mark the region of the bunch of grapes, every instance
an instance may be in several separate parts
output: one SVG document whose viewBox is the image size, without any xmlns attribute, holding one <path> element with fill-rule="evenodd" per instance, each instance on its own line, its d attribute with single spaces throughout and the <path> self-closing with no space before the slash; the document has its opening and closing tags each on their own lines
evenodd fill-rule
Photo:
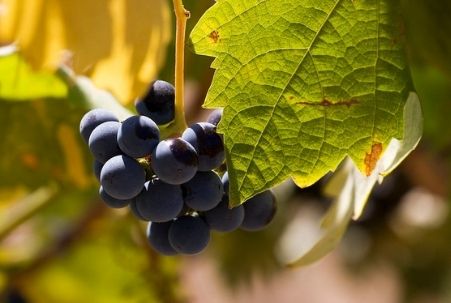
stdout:
<svg viewBox="0 0 451 303">
<path fill-rule="evenodd" d="M 180 137 L 168 138 L 161 141 L 159 126 L 171 122 L 175 117 L 174 95 L 174 87 L 169 83 L 159 80 L 152 83 L 144 96 L 137 101 L 135 105 L 139 114 L 120 122 L 111 112 L 103 109 L 95 109 L 85 114 L 80 123 L 80 131 L 95 159 L 94 172 L 101 184 L 99 192 L 101 198 L 109 207 L 116 208 L 129 207 L 134 215 L 141 220 L 148 221 L 147 235 L 149 242 L 154 249 L 164 255 L 187 254 L 195 254 L 201 252 L 207 245 L 210 239 L 210 231 L 230 232 L 238 228 L 250 231 L 260 230 L 269 224 L 275 214 L 276 206 L 273 193 L 268 190 L 257 195 L 238 207 L 229 208 L 228 191 L 229 178 L 227 171 L 220 177 L 216 171 L 225 162 L 223 138 L 215 132 L 223 111 L 217 110 L 210 115 L 207 122 L 196 123 L 187 128 Z"/>
</svg>

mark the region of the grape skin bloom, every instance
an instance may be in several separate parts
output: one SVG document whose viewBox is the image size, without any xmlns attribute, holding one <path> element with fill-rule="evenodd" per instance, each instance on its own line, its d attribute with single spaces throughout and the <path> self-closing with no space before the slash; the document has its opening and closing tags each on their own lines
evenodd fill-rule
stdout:
<svg viewBox="0 0 451 303">
<path fill-rule="evenodd" d="M 243 221 L 245 214 L 243 204 L 233 208 L 229 208 L 229 202 L 228 198 L 225 194 L 222 200 L 219 205 L 212 209 L 204 213 L 205 219 L 210 228 L 217 231 L 224 232 L 230 232 L 239 228 Z"/>
<path fill-rule="evenodd" d="M 118 122 L 117 118 L 114 114 L 107 110 L 99 108 L 90 111 L 85 114 L 82 118 L 80 122 L 80 133 L 87 144 L 89 142 L 89 138 L 92 132 L 96 127 L 105 122 L 111 121 Z"/>
<path fill-rule="evenodd" d="M 117 134 L 121 124 L 118 122 L 109 121 L 101 124 L 94 129 L 89 138 L 89 147 L 95 159 L 102 163 L 107 162 L 111 158 L 122 153 L 117 143 Z"/>
<path fill-rule="evenodd" d="M 190 216 L 186 215 L 178 218 L 174 221 L 169 229 L 169 241 L 172 247 L 178 252 L 182 254 L 186 254 L 191 255 L 199 253 L 205 249 L 210 239 L 210 230 L 207 224 L 203 220 L 202 218 Z"/>
<path fill-rule="evenodd" d="M 223 195 L 223 188 L 222 183 L 220 177 L 216 173 L 212 171 L 206 172 L 197 172 L 195 176 L 188 182 L 183 184 L 182 187 L 184 194 L 184 200 L 186 205 L 197 211 L 206 211 L 211 209 L 218 205 Z"/>
<path fill-rule="evenodd" d="M 122 200 L 127 200 L 132 199 L 138 195 L 143 188 L 145 181 L 145 171 L 138 162 L 134 159 L 124 155 L 119 155 L 112 158 L 106 162 L 102 169 L 100 178 L 102 187 L 108 194 L 114 198 Z"/>
<path fill-rule="evenodd" d="M 184 205 L 181 188 L 177 185 L 172 185 L 157 179 L 155 179 L 145 183 L 144 188 L 140 194 L 136 198 L 136 208 L 140 215 L 146 220 L 154 222 L 166 222 L 175 218 L 182 210 Z"/>
<path fill-rule="evenodd" d="M 178 185 L 187 182 L 196 174 L 198 166 L 198 157 L 194 148 L 186 141 L 180 138 L 174 138 L 161 141 L 152 154 L 151 159 L 152 169 L 158 177 L 166 183 Z"/>
<path fill-rule="evenodd" d="M 255 196 L 248 200 L 244 204 L 244 210 L 245 214 L 244 219 L 241 225 L 241 229 L 248 231 L 257 231 L 262 229 L 266 227 L 272 220 L 276 212 L 276 207 L 274 194 L 269 189 Z"/>
<path fill-rule="evenodd" d="M 111 196 L 107 193 L 105 191 L 102 186 L 101 186 L 99 190 L 99 195 L 104 202 L 108 207 L 115 208 L 123 208 L 129 205 L 131 201 L 129 200 L 123 200 L 117 199 Z"/>
<path fill-rule="evenodd" d="M 192 125 L 183 132 L 182 138 L 191 144 L 195 149 L 199 156 L 199 171 L 208 171 L 217 168 L 223 163 L 225 158 L 224 145 L 221 136 L 216 133 L 216 128 L 213 124 L 205 122 L 200 122 Z"/>
<path fill-rule="evenodd" d="M 124 121 L 118 131 L 117 136 L 117 141 L 120 148 L 124 153 L 131 157 L 136 158 L 144 157 L 150 155 L 159 143 L 160 136 L 158 126 L 150 118 L 143 116 L 132 116 Z"/>
<path fill-rule="evenodd" d="M 148 90 L 144 96 L 135 103 L 135 107 L 140 115 L 149 117 L 159 125 L 166 124 L 174 120 L 175 114 L 175 90 L 173 86 L 169 83 L 161 80 L 157 80 L 150 85 Z"/>
<path fill-rule="evenodd" d="M 147 227 L 146 234 L 148 240 L 152 248 L 158 252 L 164 255 L 169 256 L 177 255 L 177 251 L 173 248 L 169 242 L 168 233 L 170 228 L 172 224 L 172 220 L 168 222 L 159 223 L 155 222 L 149 222 Z"/>
</svg>

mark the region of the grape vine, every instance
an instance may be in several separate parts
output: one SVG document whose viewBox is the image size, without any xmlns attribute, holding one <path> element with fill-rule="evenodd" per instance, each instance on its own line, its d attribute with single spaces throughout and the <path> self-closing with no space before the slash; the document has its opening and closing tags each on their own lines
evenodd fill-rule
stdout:
<svg viewBox="0 0 451 303">
<path fill-rule="evenodd" d="M 120 122 L 105 112 L 96 122 L 94 110 L 84 117 L 79 128 L 85 139 L 90 131 L 88 143 L 97 161 L 104 165 L 100 170 L 101 196 L 112 207 L 129 205 L 136 217 L 155 223 L 173 222 L 174 226 L 148 227 L 149 237 L 159 237 L 149 243 L 161 243 L 160 252 L 193 254 L 202 251 L 207 246 L 209 235 L 187 241 L 180 233 L 185 228 L 206 235 L 204 230 L 230 231 L 239 228 L 250 231 L 263 229 L 273 219 L 276 208 L 275 197 L 269 189 L 291 176 L 298 186 L 307 186 L 315 182 L 327 172 L 336 169 L 346 156 L 353 161 L 358 172 L 347 171 L 349 183 L 357 182 L 352 191 L 342 190 L 335 203 L 346 208 L 345 216 L 334 212 L 338 206 L 330 209 L 331 224 L 312 250 L 315 258 L 322 255 L 331 236 L 337 242 L 351 217 L 358 217 L 377 176 L 396 166 L 416 145 L 421 134 L 402 127 L 419 121 L 418 102 L 412 91 L 401 46 L 390 42 L 396 31 L 387 1 L 362 3 L 334 0 L 329 0 L 314 8 L 302 5 L 282 6 L 276 1 L 247 1 L 243 7 L 237 0 L 225 0 L 217 3 L 205 13 L 190 35 L 195 52 L 215 57 L 213 66 L 217 70 L 204 105 L 225 108 L 214 111 L 207 122 L 200 122 L 187 127 L 184 115 L 184 55 L 186 22 L 190 15 L 180 0 L 173 0 L 176 19 L 175 86 L 160 80 L 151 83 L 146 93 L 135 104 L 139 114 Z M 287 36 L 286 26 L 291 22 L 296 29 L 303 39 Z M 369 36 L 363 37 L 357 29 L 374 29 Z M 293 15 L 293 20 L 267 27 L 270 22 L 284 20 Z M 227 169 L 220 183 L 219 168 L 224 162 Z M 268 28 L 250 35 L 247 31 L 256 26 Z M 351 55 L 343 50 L 355 49 L 366 56 Z M 261 65 L 268 66 L 262 73 L 256 73 L 252 70 Z M 163 232 L 172 250 L 160 242 Z M 260 18 L 255 18 L 261 10 L 269 12 Z M 318 22 L 314 22 L 305 15 L 316 15 Z M 345 14 L 353 24 L 344 23 L 342 18 Z M 275 60 L 283 65 L 270 65 Z M 230 12 L 225 6 L 235 8 Z M 218 17 L 221 9 L 225 12 Z"/>
</svg>

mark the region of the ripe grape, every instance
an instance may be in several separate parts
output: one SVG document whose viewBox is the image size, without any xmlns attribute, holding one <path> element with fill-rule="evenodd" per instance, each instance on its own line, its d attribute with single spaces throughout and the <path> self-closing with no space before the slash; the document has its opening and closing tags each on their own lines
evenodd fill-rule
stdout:
<svg viewBox="0 0 451 303">
<path fill-rule="evenodd" d="M 196 254 L 201 252 L 207 246 L 210 239 L 210 230 L 207 224 L 199 217 L 195 217 L 186 215 L 178 218 L 174 221 L 169 229 L 169 242 L 174 249 L 178 252 L 184 254 Z"/>
<path fill-rule="evenodd" d="M 225 194 L 222 200 L 219 205 L 212 209 L 204 213 L 205 219 L 210 228 L 218 231 L 225 232 L 229 232 L 234 230 L 238 228 L 242 224 L 245 214 L 244 209 L 242 205 L 233 208 L 229 208 L 229 202 L 228 198 Z"/>
<path fill-rule="evenodd" d="M 184 205 L 181 188 L 177 185 L 172 185 L 157 179 L 155 179 L 145 183 L 144 188 L 136 198 L 136 208 L 139 214 L 146 220 L 154 222 L 165 222 L 174 219 L 182 210 Z"/>
<path fill-rule="evenodd" d="M 169 83 L 161 80 L 157 80 L 150 84 L 149 89 L 143 97 L 136 102 L 135 106 L 139 114 L 149 117 L 159 125 L 168 123 L 174 119 L 175 115 L 175 90 L 173 86 Z"/>
<path fill-rule="evenodd" d="M 228 172 L 226 171 L 222 177 L 222 181 L 224 192 L 227 195 L 229 195 L 229 181 Z"/>
<path fill-rule="evenodd" d="M 188 182 L 183 184 L 182 186 L 184 197 L 184 201 L 186 205 L 197 211 L 206 211 L 211 209 L 218 205 L 223 195 L 223 188 L 222 183 L 220 177 L 216 173 L 212 171 L 206 172 L 197 172 L 195 176 Z"/>
<path fill-rule="evenodd" d="M 212 124 L 216 126 L 218 125 L 222 117 L 223 110 L 221 109 L 216 109 L 210 113 L 207 119 L 207 122 Z"/>
<path fill-rule="evenodd" d="M 124 155 L 119 155 L 112 158 L 106 162 L 101 171 L 101 184 L 104 190 L 111 196 L 117 199 L 124 200 L 132 199 L 140 193 L 143 187 L 145 180 L 145 171 L 138 162 L 134 159 Z"/>
<path fill-rule="evenodd" d="M 133 215 L 139 219 L 145 221 L 149 221 L 145 218 L 144 218 L 137 208 L 136 202 L 136 198 L 134 199 L 132 199 L 129 205 L 129 207 Z"/>
<path fill-rule="evenodd" d="M 143 116 L 132 116 L 125 120 L 122 124 L 117 134 L 117 141 L 120 148 L 124 153 L 131 157 L 138 158 L 150 155 L 159 142 L 159 130 L 154 121 L 147 117 Z"/>
<path fill-rule="evenodd" d="M 224 143 L 221 135 L 216 132 L 216 127 L 222 118 L 223 110 L 217 109 L 210 113 L 207 122 L 196 123 L 187 128 L 179 138 L 169 138 L 160 142 L 160 131 L 158 125 L 170 123 L 175 117 L 175 89 L 169 82 L 158 80 L 151 83 L 145 95 L 138 99 L 135 105 L 139 115 L 130 117 L 121 123 L 111 112 L 101 109 L 96 109 L 86 113 L 80 122 L 80 132 L 95 158 L 93 165 L 94 173 L 100 182 L 99 195 L 109 207 L 120 208 L 128 206 L 133 214 L 141 220 L 150 221 L 147 227 L 147 237 L 151 247 L 161 254 L 171 256 L 179 253 L 191 255 L 199 253 L 206 248 L 210 239 L 210 230 L 228 232 L 240 228 L 251 231 L 261 229 L 268 225 L 273 218 L 276 210 L 275 197 L 271 191 L 262 192 L 238 207 L 229 208 L 229 176 L 226 170 Z M 226 171 L 221 178 L 214 170 Z"/>
<path fill-rule="evenodd" d="M 101 170 L 103 166 L 104 165 L 100 162 L 96 160 L 95 160 L 93 164 L 93 170 L 96 177 L 99 182 L 100 180 L 100 176 Z"/>
<path fill-rule="evenodd" d="M 112 208 L 122 208 L 127 206 L 130 204 L 130 200 L 122 200 L 114 198 L 113 197 L 106 193 L 102 186 L 100 186 L 99 193 L 99 194 L 101 198 L 105 203 L 108 206 Z"/>
<path fill-rule="evenodd" d="M 92 132 L 96 127 L 105 122 L 111 121 L 118 122 L 118 120 L 114 114 L 104 109 L 97 108 L 99 109 L 94 109 L 90 111 L 84 115 L 80 122 L 80 133 L 87 144 L 89 142 L 89 138 Z"/>
<path fill-rule="evenodd" d="M 192 125 L 183 132 L 182 138 L 190 143 L 196 150 L 199 156 L 199 171 L 208 171 L 218 167 L 223 163 L 225 154 L 224 153 L 224 147 L 222 139 L 220 135 L 216 133 L 216 128 L 213 124 L 205 122 L 200 122 Z"/>
<path fill-rule="evenodd" d="M 241 228 L 248 231 L 256 231 L 262 229 L 268 225 L 272 220 L 275 214 L 276 210 L 275 198 L 271 190 L 267 190 L 255 196 L 248 200 L 244 204 L 244 210 L 245 214 L 244 219 L 241 225 Z"/>
<path fill-rule="evenodd" d="M 181 184 L 190 180 L 196 173 L 198 165 L 198 157 L 194 148 L 186 141 L 180 138 L 174 138 L 161 141 L 153 152 L 151 158 L 151 162 L 152 168 L 156 175 L 163 181 L 170 184 Z"/>
<path fill-rule="evenodd" d="M 147 229 L 146 235 L 149 242 L 152 247 L 158 252 L 164 255 L 168 256 L 172 256 L 177 254 L 176 250 L 173 248 L 169 242 L 168 236 L 168 232 L 172 224 L 172 220 L 168 222 L 159 223 L 155 222 L 149 222 Z"/>
<path fill-rule="evenodd" d="M 117 143 L 117 134 L 121 124 L 119 122 L 109 121 L 103 123 L 98 126 L 93 130 L 89 139 L 89 147 L 95 159 L 102 163 L 104 163 L 114 156 L 119 155 L 122 153 Z"/>
</svg>

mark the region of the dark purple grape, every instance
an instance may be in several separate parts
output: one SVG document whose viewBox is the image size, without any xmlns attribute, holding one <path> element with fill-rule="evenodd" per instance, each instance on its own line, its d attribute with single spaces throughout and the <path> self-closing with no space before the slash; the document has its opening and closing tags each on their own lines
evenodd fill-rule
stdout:
<svg viewBox="0 0 451 303">
<path fill-rule="evenodd" d="M 182 138 L 191 144 L 197 152 L 199 157 L 199 171 L 208 171 L 219 167 L 224 161 L 225 154 L 224 153 L 224 145 L 221 136 L 216 133 L 216 128 L 213 124 L 205 122 L 200 122 L 192 125 L 183 132 Z"/>
<path fill-rule="evenodd" d="M 104 165 L 100 162 L 96 160 L 95 160 L 93 164 L 93 170 L 96 177 L 99 182 L 100 182 L 100 176 L 101 170 L 103 166 Z"/>
<path fill-rule="evenodd" d="M 210 113 L 207 119 L 207 122 L 212 124 L 216 126 L 218 125 L 222 117 L 223 111 L 222 109 L 216 109 Z"/>
<path fill-rule="evenodd" d="M 267 190 L 255 196 L 248 200 L 244 204 L 244 210 L 245 214 L 244 219 L 241 225 L 241 229 L 249 231 L 255 231 L 260 230 L 267 226 L 272 220 L 275 214 L 276 210 L 276 203 L 274 195 L 271 190 Z"/>
<path fill-rule="evenodd" d="M 222 181 L 224 192 L 227 195 L 229 195 L 229 181 L 228 172 L 226 171 L 222 177 Z"/>
<path fill-rule="evenodd" d="M 151 247 L 161 254 L 168 256 L 172 256 L 177 254 L 176 250 L 173 248 L 169 242 L 168 235 L 169 230 L 172 224 L 172 220 L 168 222 L 159 223 L 155 222 L 149 222 L 146 234 Z"/>
<path fill-rule="evenodd" d="M 130 204 L 130 200 L 122 200 L 114 198 L 105 192 L 102 186 L 101 186 L 99 190 L 99 194 L 101 198 L 105 203 L 108 206 L 112 208 L 122 208 L 127 206 Z"/>
<path fill-rule="evenodd" d="M 190 255 L 199 253 L 206 248 L 210 239 L 210 230 L 208 226 L 202 218 L 198 217 L 188 216 L 189 215 L 180 217 L 174 221 L 169 229 L 169 242 L 174 249 L 178 252 L 182 254 L 186 254 Z"/>
<path fill-rule="evenodd" d="M 132 199 L 129 205 L 129 207 L 133 215 L 137 218 L 143 221 L 149 221 L 145 218 L 144 218 L 137 208 L 136 201 L 136 199 Z"/>
<path fill-rule="evenodd" d="M 118 120 L 114 114 L 104 109 L 93 109 L 85 114 L 82 118 L 80 122 L 80 133 L 87 144 L 89 142 L 89 138 L 92 132 L 96 127 L 105 122 L 111 121 L 118 122 Z"/>
<path fill-rule="evenodd" d="M 94 129 L 91 134 L 89 138 L 89 147 L 95 159 L 102 163 L 106 162 L 111 158 L 122 153 L 117 143 L 117 134 L 121 123 L 112 121 L 108 121 L 101 124 Z"/>
<path fill-rule="evenodd" d="M 145 181 L 145 172 L 142 166 L 134 159 L 124 155 L 120 155 L 112 158 L 106 162 L 101 171 L 101 184 L 106 193 L 115 198 L 121 200 L 130 200 L 137 196 L 143 188 Z"/>
<path fill-rule="evenodd" d="M 148 90 L 145 95 L 141 98 L 137 100 L 135 106 L 139 114 L 149 117 L 159 125 L 166 124 L 174 120 L 175 114 L 175 90 L 173 86 L 169 83 L 161 80 L 158 80 L 151 83 Z"/>
<path fill-rule="evenodd" d="M 124 121 L 119 129 L 117 136 L 117 141 L 121 150 L 130 157 L 137 158 L 149 156 L 159 143 L 159 128 L 150 118 L 143 116 L 132 116 Z"/>
<path fill-rule="evenodd" d="M 183 194 L 186 205 L 197 211 L 206 211 L 211 209 L 218 205 L 223 195 L 223 190 L 222 183 L 220 177 L 216 173 L 212 171 L 206 172 L 197 172 L 195 176 L 191 180 L 186 183 L 182 184 Z"/>
<path fill-rule="evenodd" d="M 241 205 L 233 208 L 229 208 L 229 202 L 228 198 L 225 194 L 222 200 L 219 205 L 212 209 L 204 213 L 205 220 L 211 229 L 223 232 L 229 232 L 234 230 L 238 228 L 242 223 L 245 215 L 243 206 Z"/>
<path fill-rule="evenodd" d="M 136 198 L 136 208 L 139 214 L 146 220 L 154 222 L 165 222 L 174 219 L 182 210 L 184 205 L 181 186 L 169 184 L 157 179 L 155 179 L 145 183 L 144 189 L 142 191 Z"/>
<path fill-rule="evenodd" d="M 158 178 L 167 183 L 172 184 L 181 184 L 190 180 L 196 173 L 198 165 L 198 157 L 194 148 L 186 141 L 180 138 L 174 138 L 161 141 L 153 152 L 151 158 L 151 162 L 152 168 Z"/>
</svg>

